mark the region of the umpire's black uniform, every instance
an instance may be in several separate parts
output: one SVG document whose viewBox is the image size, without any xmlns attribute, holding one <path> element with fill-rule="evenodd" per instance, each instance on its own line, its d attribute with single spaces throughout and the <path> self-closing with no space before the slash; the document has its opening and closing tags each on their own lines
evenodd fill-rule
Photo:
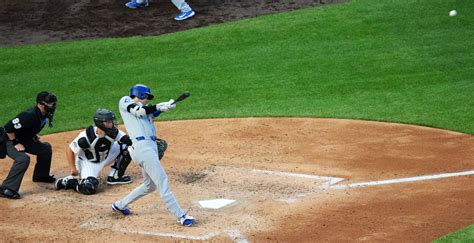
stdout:
<svg viewBox="0 0 474 243">
<path fill-rule="evenodd" d="M 5 124 L 5 132 L 10 135 L 6 138 L 10 139 L 6 144 L 7 155 L 14 160 L 9 174 L 0 187 L 0 195 L 12 199 L 17 199 L 21 197 L 18 192 L 24 175 L 30 163 L 30 157 L 27 153 L 32 154 L 37 156 L 37 160 L 33 174 L 33 182 L 44 182 L 51 183 L 55 181 L 55 178 L 49 174 L 51 165 L 52 155 L 52 149 L 49 143 L 39 141 L 37 135 L 48 122 L 52 127 L 52 120 L 57 100 L 56 96 L 50 92 L 43 91 L 38 94 L 37 99 L 37 105 L 21 113 Z M 24 151 L 18 151 L 15 146 L 19 144 L 24 146 Z M 16 135 L 12 141 L 11 134 Z"/>
</svg>

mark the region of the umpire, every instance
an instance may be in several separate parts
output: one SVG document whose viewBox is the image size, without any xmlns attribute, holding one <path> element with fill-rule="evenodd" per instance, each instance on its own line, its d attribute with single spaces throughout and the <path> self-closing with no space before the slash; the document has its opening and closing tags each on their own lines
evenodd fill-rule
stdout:
<svg viewBox="0 0 474 243">
<path fill-rule="evenodd" d="M 7 137 L 6 150 L 8 156 L 14 160 L 8 175 L 0 187 L 0 196 L 12 199 L 19 199 L 20 195 L 18 192 L 25 173 L 28 168 L 30 161 L 30 156 L 26 153 L 36 155 L 37 159 L 32 178 L 33 182 L 42 182 L 51 183 L 55 182 L 55 178 L 49 174 L 51 165 L 52 155 L 52 148 L 49 143 L 39 141 L 38 133 L 42 130 L 47 122 L 51 128 L 57 100 L 57 98 L 54 94 L 46 91 L 41 91 L 36 98 L 36 106 L 33 107 L 19 114 L 4 125 Z"/>
</svg>

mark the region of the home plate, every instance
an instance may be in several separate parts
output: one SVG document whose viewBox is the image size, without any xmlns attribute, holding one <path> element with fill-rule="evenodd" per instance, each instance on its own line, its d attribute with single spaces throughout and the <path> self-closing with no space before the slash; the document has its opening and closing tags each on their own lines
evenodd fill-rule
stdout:
<svg viewBox="0 0 474 243">
<path fill-rule="evenodd" d="M 207 200 L 199 201 L 200 206 L 204 208 L 206 208 L 217 209 L 228 205 L 234 202 L 235 202 L 235 200 L 225 199 L 216 199 L 212 200 Z"/>
</svg>

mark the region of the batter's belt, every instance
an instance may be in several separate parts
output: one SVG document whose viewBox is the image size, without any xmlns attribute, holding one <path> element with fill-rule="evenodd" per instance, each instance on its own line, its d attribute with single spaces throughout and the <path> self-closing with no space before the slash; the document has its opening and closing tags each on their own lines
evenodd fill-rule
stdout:
<svg viewBox="0 0 474 243">
<path fill-rule="evenodd" d="M 140 137 L 136 137 L 135 140 L 138 141 L 149 139 L 153 141 L 156 141 L 157 139 L 157 137 L 155 136 L 138 136 Z"/>
</svg>

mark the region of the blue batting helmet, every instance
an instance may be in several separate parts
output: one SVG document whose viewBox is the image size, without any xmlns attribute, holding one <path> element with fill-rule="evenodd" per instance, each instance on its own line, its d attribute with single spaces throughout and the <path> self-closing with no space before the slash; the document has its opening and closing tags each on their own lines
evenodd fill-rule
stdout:
<svg viewBox="0 0 474 243">
<path fill-rule="evenodd" d="M 131 87 L 130 92 L 130 97 L 135 98 L 133 97 L 137 97 L 140 99 L 145 99 L 152 100 L 154 97 L 155 96 L 151 94 L 151 91 L 149 87 L 145 85 L 141 84 L 138 84 Z"/>
</svg>

